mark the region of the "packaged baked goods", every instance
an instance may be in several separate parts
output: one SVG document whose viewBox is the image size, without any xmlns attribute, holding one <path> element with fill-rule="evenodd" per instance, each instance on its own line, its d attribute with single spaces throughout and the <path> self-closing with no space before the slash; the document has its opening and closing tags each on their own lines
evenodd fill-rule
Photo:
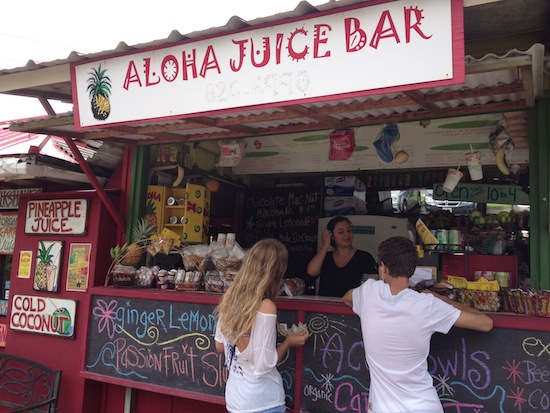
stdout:
<svg viewBox="0 0 550 413">
<path fill-rule="evenodd" d="M 205 291 L 210 292 L 215 292 L 222 293 L 224 290 L 224 275 L 218 271 L 209 271 L 204 277 Z"/>
<path fill-rule="evenodd" d="M 283 280 L 282 283 L 281 294 L 291 297 L 304 294 L 305 289 L 305 283 L 303 279 L 297 278 L 289 278 Z"/>
<path fill-rule="evenodd" d="M 188 271 L 192 271 L 197 270 L 203 261 L 204 258 L 209 254 L 209 250 L 208 246 L 202 244 L 193 245 L 187 246 L 181 249 L 180 252 L 185 270 Z"/>
<path fill-rule="evenodd" d="M 153 268 L 142 266 L 137 270 L 135 275 L 134 282 L 135 286 L 140 287 L 151 287 L 152 284 L 155 277 L 153 270 Z"/>
<path fill-rule="evenodd" d="M 294 333 L 301 333 L 307 330 L 307 325 L 303 323 L 299 322 L 298 325 L 294 324 L 290 327 L 285 323 L 278 323 L 277 328 L 278 331 L 280 335 L 284 336 L 288 336 Z"/>
<path fill-rule="evenodd" d="M 182 291 L 197 291 L 201 288 L 203 280 L 203 274 L 198 271 L 187 271 L 180 269 L 177 272 L 175 279 L 175 289 Z"/>
<path fill-rule="evenodd" d="M 119 265 L 115 265 L 111 271 L 111 275 L 113 282 L 114 286 L 121 287 L 129 287 L 133 286 L 136 273 L 135 267 L 131 266 Z"/>
</svg>

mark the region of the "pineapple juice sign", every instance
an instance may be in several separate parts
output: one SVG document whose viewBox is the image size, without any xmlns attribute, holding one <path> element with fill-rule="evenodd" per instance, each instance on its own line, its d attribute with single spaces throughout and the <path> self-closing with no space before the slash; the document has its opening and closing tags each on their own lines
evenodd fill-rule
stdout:
<svg viewBox="0 0 550 413">
<path fill-rule="evenodd" d="M 226 35 L 185 42 L 167 47 L 127 53 L 73 64 L 71 70 L 75 108 L 75 128 L 81 130 L 100 126 L 156 119 L 170 119 L 233 108 L 289 102 L 319 101 L 331 96 L 340 98 L 401 90 L 407 90 L 460 83 L 464 81 L 464 56 L 461 0 L 379 0 L 310 15 L 299 20 L 286 20 L 277 25 L 262 25 L 250 30 L 239 30 Z"/>
<path fill-rule="evenodd" d="M 87 217 L 87 201 L 84 199 L 62 199 L 58 200 L 31 200 L 27 204 L 25 227 L 25 233 L 32 234 L 85 234 Z"/>
</svg>

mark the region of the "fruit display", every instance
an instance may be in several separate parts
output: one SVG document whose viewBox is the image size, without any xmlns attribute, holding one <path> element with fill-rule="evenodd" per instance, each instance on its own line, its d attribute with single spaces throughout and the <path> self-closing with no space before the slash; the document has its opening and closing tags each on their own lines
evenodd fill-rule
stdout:
<svg viewBox="0 0 550 413">
<path fill-rule="evenodd" d="M 122 265 L 138 266 L 141 261 L 142 255 L 149 238 L 156 230 L 156 225 L 150 224 L 146 218 L 141 218 L 137 225 L 132 232 L 132 238 L 133 242 L 127 246 L 122 259 Z"/>
<path fill-rule="evenodd" d="M 426 216 L 421 219 L 427 227 L 431 230 L 444 229 L 450 229 L 456 225 L 455 217 L 450 211 L 444 210 L 440 210 L 431 212 Z"/>
<path fill-rule="evenodd" d="M 483 215 L 480 211 L 473 211 L 468 217 L 469 224 L 472 225 L 483 226 L 481 225 L 492 226 L 508 226 L 513 223 L 515 219 L 515 215 L 514 211 L 509 212 L 505 211 L 500 212 L 496 214 Z"/>
</svg>

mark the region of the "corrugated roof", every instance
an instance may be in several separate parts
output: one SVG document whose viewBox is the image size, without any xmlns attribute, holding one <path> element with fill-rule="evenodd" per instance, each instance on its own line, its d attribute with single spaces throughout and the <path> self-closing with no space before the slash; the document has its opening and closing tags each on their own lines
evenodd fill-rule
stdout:
<svg viewBox="0 0 550 413">
<path fill-rule="evenodd" d="M 43 119 L 37 119 L 10 125 L 12 130 L 72 137 L 79 139 L 144 144 L 236 138 L 315 130 L 351 127 L 395 121 L 406 121 L 467 115 L 483 112 L 504 112 L 533 107 L 536 98 L 543 95 L 544 44 L 536 44 L 527 50 L 511 50 L 502 55 L 488 54 L 480 58 L 466 56 L 466 79 L 464 84 L 443 88 L 430 88 L 398 93 L 390 93 L 345 99 L 328 99 L 322 102 L 298 104 L 289 104 L 267 109 L 241 110 L 173 121 L 156 121 L 122 128 L 108 127 L 81 132 L 75 132 L 72 112 Z M 70 62 L 78 62 L 128 51 L 169 45 L 188 39 L 196 39 L 291 18 L 297 18 L 319 11 L 323 11 L 364 2 L 357 0 L 344 0 L 313 6 L 304 0 L 292 11 L 249 21 L 245 21 L 236 16 L 231 18 L 225 26 L 208 29 L 183 35 L 174 29 L 167 38 L 131 46 L 121 41 L 115 49 L 84 55 L 72 52 L 67 58 L 43 63 L 29 62 L 25 67 L 0 71 L 0 93 L 9 93 L 70 101 L 72 97 L 68 67 Z M 17 89 L 17 85 L 7 92 L 6 82 L 11 78 L 20 81 L 21 88 Z M 36 80 L 48 73 L 49 84 L 43 84 Z M 33 76 L 34 82 L 25 83 L 23 78 Z M 542 12 L 546 13 L 550 9 L 546 6 Z"/>
<path fill-rule="evenodd" d="M 23 132 L 12 131 L 8 129 L 8 124 L 0 125 L 0 157 L 25 156 L 29 154 L 38 154 L 66 161 L 74 164 L 78 163 L 64 139 L 55 136 Z M 75 143 L 77 148 L 85 160 L 91 164 L 97 166 L 110 170 L 115 169 L 123 154 L 123 146 L 119 144 L 114 144 L 95 141 L 80 141 Z"/>
</svg>

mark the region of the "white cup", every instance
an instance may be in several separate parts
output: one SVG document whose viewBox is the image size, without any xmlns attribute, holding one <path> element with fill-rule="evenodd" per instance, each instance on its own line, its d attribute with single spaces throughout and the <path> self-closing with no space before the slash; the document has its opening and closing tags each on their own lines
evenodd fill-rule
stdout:
<svg viewBox="0 0 550 413">
<path fill-rule="evenodd" d="M 226 248 L 233 248 L 235 244 L 236 238 L 236 234 L 234 233 L 227 233 L 226 238 Z"/>
<path fill-rule="evenodd" d="M 218 244 L 223 247 L 225 247 L 226 243 L 226 241 L 227 237 L 225 233 L 218 233 L 217 240 Z"/>
<path fill-rule="evenodd" d="M 474 152 L 470 152 L 465 154 L 466 159 L 470 177 L 472 181 L 477 181 L 483 179 L 483 175 L 482 166 L 480 160 L 480 154 L 479 150 Z"/>
<path fill-rule="evenodd" d="M 459 171 L 460 170 L 453 168 L 449 168 L 448 171 L 447 175 L 442 187 L 445 192 L 451 193 L 456 187 L 458 183 L 462 178 L 463 177 L 463 173 Z"/>
</svg>

